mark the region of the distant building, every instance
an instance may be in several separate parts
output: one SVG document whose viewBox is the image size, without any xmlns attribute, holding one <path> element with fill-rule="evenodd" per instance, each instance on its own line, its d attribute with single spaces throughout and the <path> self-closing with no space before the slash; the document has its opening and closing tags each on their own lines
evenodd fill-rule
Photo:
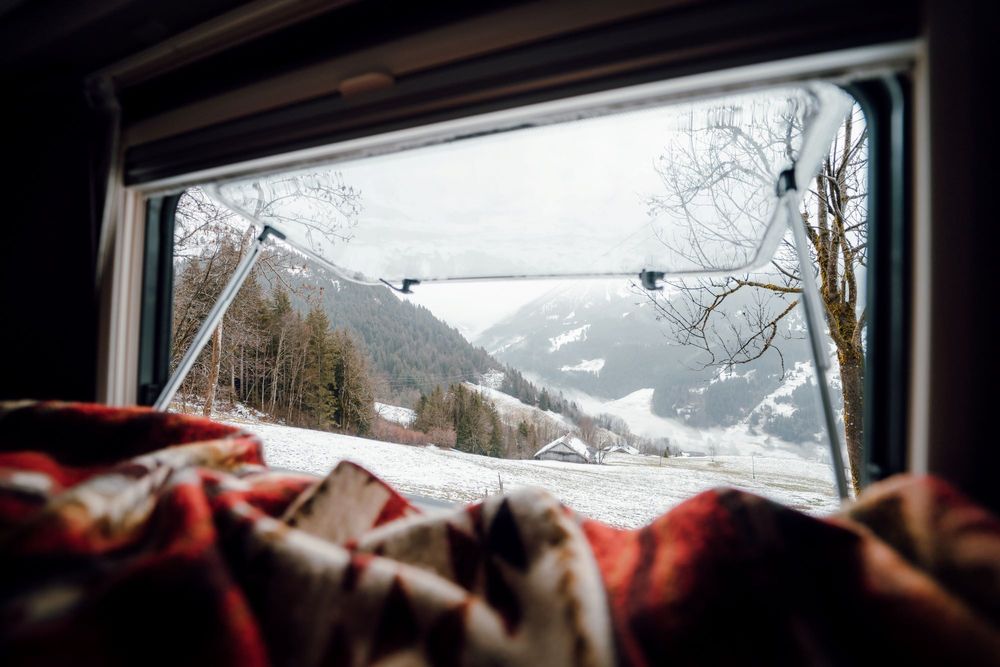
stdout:
<svg viewBox="0 0 1000 667">
<path fill-rule="evenodd" d="M 623 453 L 631 455 L 638 455 L 640 454 L 639 450 L 635 447 L 626 443 L 617 443 L 607 449 L 607 453 Z"/>
<path fill-rule="evenodd" d="M 566 434 L 542 447 L 532 457 L 537 460 L 547 460 L 574 463 L 592 463 L 594 459 L 594 452 L 588 445 L 578 438 L 570 434 Z"/>
</svg>

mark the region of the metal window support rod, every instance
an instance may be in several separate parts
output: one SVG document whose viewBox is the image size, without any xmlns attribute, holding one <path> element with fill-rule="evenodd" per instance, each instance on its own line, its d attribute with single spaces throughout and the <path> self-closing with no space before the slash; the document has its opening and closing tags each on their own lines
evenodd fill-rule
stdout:
<svg viewBox="0 0 1000 667">
<path fill-rule="evenodd" d="M 153 406 L 156 410 L 165 411 L 193 366 L 198 356 L 205 347 L 258 260 L 267 240 L 271 236 L 283 239 L 284 235 L 267 225 L 256 238 L 235 269 L 233 274 L 195 336 L 194 340 L 161 392 Z"/>
<path fill-rule="evenodd" d="M 802 299 L 814 363 L 820 400 L 827 432 L 838 494 L 841 500 L 847 500 L 849 495 L 842 451 L 828 377 L 830 366 L 829 356 L 824 351 L 823 330 L 825 322 L 824 311 L 808 250 L 808 239 L 798 211 L 799 197 L 787 196 L 789 192 L 796 189 L 794 171 L 790 169 L 779 176 L 778 193 L 786 207 L 788 224 L 792 231 L 803 284 Z"/>
</svg>

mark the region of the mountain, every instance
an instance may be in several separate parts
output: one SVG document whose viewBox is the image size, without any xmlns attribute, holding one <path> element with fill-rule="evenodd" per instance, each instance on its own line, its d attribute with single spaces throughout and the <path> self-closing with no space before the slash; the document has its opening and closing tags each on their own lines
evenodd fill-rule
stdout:
<svg viewBox="0 0 1000 667">
<path fill-rule="evenodd" d="M 541 405 L 573 418 L 581 410 L 597 418 L 602 413 L 623 419 L 635 434 L 648 438 L 671 437 L 698 452 L 710 446 L 701 437 L 714 428 L 720 443 L 737 431 L 763 443 L 772 437 L 787 443 L 816 443 L 821 427 L 813 390 L 807 343 L 802 339 L 781 341 L 782 360 L 775 352 L 725 372 L 706 366 L 699 350 L 673 342 L 646 293 L 629 282 L 584 281 L 551 289 L 485 330 L 470 343 L 458 330 L 441 321 L 426 308 L 397 297 L 383 287 L 366 287 L 342 280 L 312 265 L 286 276 L 307 297 L 297 297 L 303 304 L 321 303 L 334 327 L 346 327 L 361 340 L 382 380 L 378 399 L 397 405 L 413 406 L 420 393 L 463 381 L 515 397 L 528 406 Z M 802 322 L 794 312 L 786 325 L 801 333 Z M 729 308 L 751 307 L 749 294 L 743 302 L 731 298 Z M 551 388 L 544 397 L 540 387 Z M 678 298 L 668 293 L 657 298 Z"/>
<path fill-rule="evenodd" d="M 561 286 L 529 303 L 510 316 L 486 330 L 473 340 L 499 359 L 559 386 L 577 389 L 601 398 L 617 398 L 674 374 L 680 368 L 697 368 L 697 352 L 691 348 L 669 344 L 662 324 L 657 322 L 653 308 L 646 296 L 630 287 L 628 282 L 586 281 L 575 285 Z M 690 370 L 700 380 L 710 379 L 711 371 Z"/>
<path fill-rule="evenodd" d="M 297 306 L 303 311 L 316 304 L 322 307 L 334 328 L 347 328 L 362 342 L 380 378 L 376 389 L 380 399 L 398 405 L 413 406 L 421 393 L 460 382 L 482 384 L 533 405 L 542 401 L 542 391 L 522 376 L 519 371 L 499 361 L 484 350 L 469 343 L 458 330 L 441 321 L 426 308 L 398 298 L 385 287 L 360 285 L 342 279 L 313 264 L 300 263 L 282 277 L 292 289 Z M 543 402 L 557 412 L 572 415 L 572 407 L 558 397 L 546 395 Z"/>
<path fill-rule="evenodd" d="M 636 435 L 667 444 L 671 451 L 698 456 L 734 455 L 743 456 L 755 455 L 776 458 L 798 457 L 808 460 L 828 461 L 828 450 L 825 444 L 816 440 L 812 432 L 789 432 L 789 438 L 766 427 L 771 422 L 761 414 L 752 412 L 748 417 L 728 425 L 693 426 L 680 417 L 664 417 L 652 411 L 653 389 L 645 387 L 613 401 L 603 401 L 582 395 L 570 394 L 587 413 L 611 415 L 624 421 Z M 764 428 L 756 428 L 753 423 L 765 424 Z"/>
<path fill-rule="evenodd" d="M 772 351 L 751 363 L 734 367 L 728 371 L 705 366 L 703 353 L 696 348 L 678 344 L 670 338 L 667 323 L 657 320 L 656 309 L 644 290 L 625 280 L 620 282 L 592 281 L 555 288 L 486 330 L 473 340 L 501 361 L 520 369 L 536 382 L 562 389 L 589 414 L 605 412 L 624 418 L 636 433 L 649 436 L 667 427 L 660 419 L 675 420 L 680 426 L 704 428 L 726 428 L 740 425 L 750 431 L 759 428 L 772 435 L 794 442 L 813 442 L 821 429 L 812 388 L 809 351 L 805 339 L 781 340 L 781 357 Z M 750 291 L 732 296 L 726 304 L 732 313 L 753 305 Z M 804 331 L 798 314 L 793 311 L 785 325 L 795 332 Z M 629 402 L 631 409 L 615 411 L 615 400 Z M 682 298 L 676 293 L 666 292 L 656 298 Z M 644 401 L 647 419 L 634 406 Z"/>
</svg>

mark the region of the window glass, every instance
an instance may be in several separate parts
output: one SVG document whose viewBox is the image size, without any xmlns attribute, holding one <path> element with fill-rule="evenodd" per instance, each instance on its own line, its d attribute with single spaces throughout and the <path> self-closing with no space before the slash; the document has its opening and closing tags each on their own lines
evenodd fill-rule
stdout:
<svg viewBox="0 0 1000 667">
<path fill-rule="evenodd" d="M 733 485 L 818 514 L 838 507 L 801 301 L 801 275 L 776 188 L 778 173 L 794 165 L 800 194 L 795 223 L 805 225 L 828 324 L 824 335 L 849 480 L 861 465 L 867 218 L 867 135 L 863 115 L 833 87 L 813 84 L 664 108 L 653 108 L 536 127 L 356 161 L 189 189 L 180 200 L 175 227 L 174 365 L 185 353 L 209 310 L 264 224 L 285 233 L 285 240 L 271 239 L 170 407 L 247 425 L 262 436 L 270 465 L 322 475 L 343 459 L 357 461 L 426 507 L 473 500 L 526 485 L 542 486 L 582 513 L 618 526 L 639 526 L 701 489 Z M 408 295 L 359 282 L 429 279 Z M 561 279 L 437 283 L 433 280 L 512 275 Z M 664 272 L 659 290 L 647 290 L 636 275 L 644 268 Z"/>
<path fill-rule="evenodd" d="M 660 107 L 494 134 L 378 157 L 223 183 L 212 188 L 218 199 L 261 226 L 270 225 L 286 236 L 287 242 L 348 278 L 364 282 L 530 276 L 635 275 L 643 269 L 671 272 L 725 272 L 757 267 L 768 261 L 785 226 L 777 211 L 777 176 L 797 160 L 807 182 L 850 104 L 846 95 L 832 85 L 814 84 L 807 87 L 773 90 L 677 106 Z"/>
</svg>

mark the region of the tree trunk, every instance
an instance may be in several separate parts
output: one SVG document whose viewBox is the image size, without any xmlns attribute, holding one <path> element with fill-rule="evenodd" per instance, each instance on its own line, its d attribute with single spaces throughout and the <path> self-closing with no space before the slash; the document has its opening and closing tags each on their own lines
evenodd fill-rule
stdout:
<svg viewBox="0 0 1000 667">
<path fill-rule="evenodd" d="M 240 369 L 239 371 L 240 387 L 238 395 L 240 401 L 247 401 L 247 387 L 245 369 L 245 345 L 242 345 L 240 349 Z"/>
<path fill-rule="evenodd" d="M 279 335 L 277 348 L 274 363 L 274 371 L 272 379 L 270 406 L 268 413 L 273 416 L 277 405 L 278 385 L 280 374 L 280 368 L 283 361 L 283 351 L 285 335 L 285 329 L 283 325 Z"/>
<path fill-rule="evenodd" d="M 864 359 L 862 350 L 853 345 L 846 345 L 838 350 L 838 356 L 843 396 L 843 414 L 851 480 L 855 495 L 861 492 L 862 470 L 864 464 L 863 447 L 864 437 L 863 433 L 864 387 Z"/>
<path fill-rule="evenodd" d="M 236 387 L 236 362 L 234 354 L 229 354 L 229 368 L 230 372 L 229 385 L 229 394 L 231 403 L 235 403 L 238 399 Z"/>
<path fill-rule="evenodd" d="M 203 412 L 204 416 L 210 417 L 214 405 L 221 367 L 221 347 L 222 323 L 221 321 L 213 333 L 211 340 L 211 354 L 206 385 Z"/>
</svg>

